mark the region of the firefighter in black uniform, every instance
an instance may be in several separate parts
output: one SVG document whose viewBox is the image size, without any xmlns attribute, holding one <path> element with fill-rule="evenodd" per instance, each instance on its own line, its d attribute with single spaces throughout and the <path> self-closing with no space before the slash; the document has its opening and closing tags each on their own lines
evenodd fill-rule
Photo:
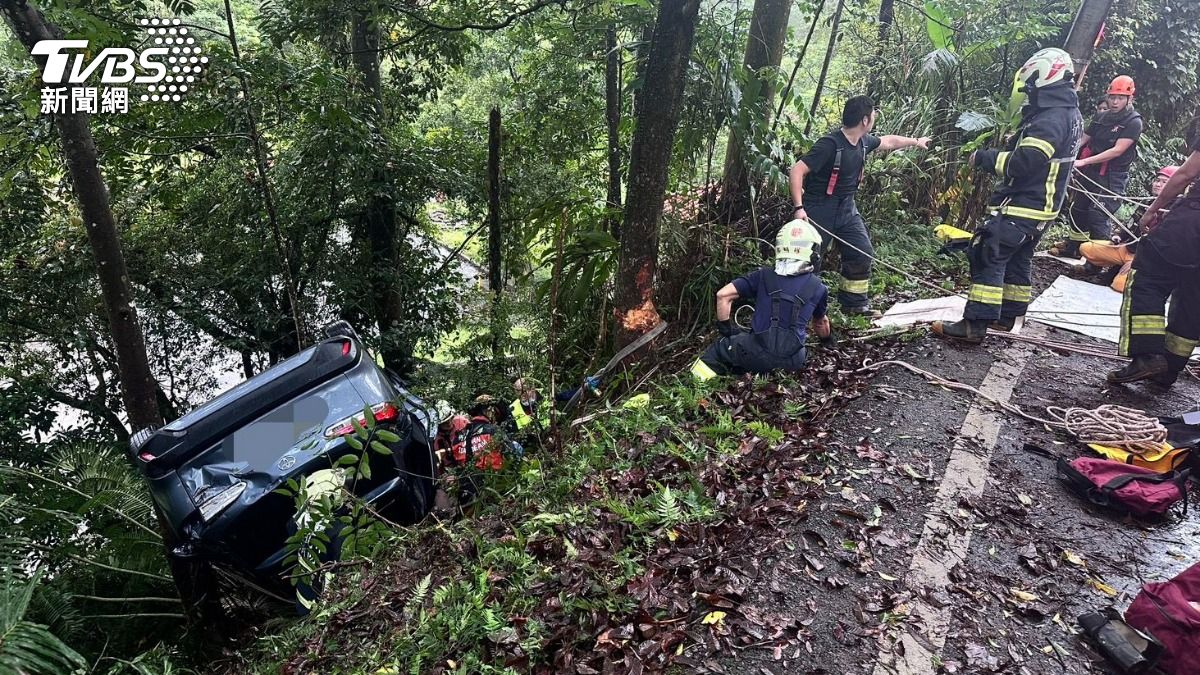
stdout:
<svg viewBox="0 0 1200 675">
<path fill-rule="evenodd" d="M 1074 86 L 1071 57 L 1062 49 L 1048 48 L 1035 53 L 1016 74 L 1028 98 L 1020 127 L 1004 152 L 990 149 L 977 151 L 970 160 L 974 167 L 995 174 L 1002 179 L 991 194 L 992 215 L 977 228 L 968 251 L 972 281 L 963 320 L 951 323 L 935 321 L 931 328 L 937 335 L 972 343 L 982 342 L 989 327 L 1010 331 L 1018 317 L 1023 316 L 1031 299 L 1031 272 L 1033 251 L 1048 224 L 1056 218 L 1063 204 L 1066 185 L 1083 127 Z"/>
<path fill-rule="evenodd" d="M 1123 75 L 1115 78 L 1110 84 L 1107 97 L 1108 110 L 1094 118 L 1085 131 L 1079 156 L 1074 167 L 1079 173 L 1076 184 L 1080 191 L 1073 192 L 1070 213 L 1070 240 L 1051 247 L 1050 254 L 1078 258 L 1080 245 L 1089 241 L 1107 244 L 1112 230 L 1112 215 L 1117 212 L 1128 183 L 1129 171 L 1138 154 L 1137 144 L 1143 129 L 1143 120 L 1133 106 L 1135 84 L 1131 77 Z"/>
<path fill-rule="evenodd" d="M 736 279 L 719 290 L 716 297 L 718 328 L 721 335 L 692 366 L 692 375 L 702 381 L 719 375 L 801 370 L 806 361 L 805 339 L 809 322 L 825 347 L 834 346 L 829 319 L 826 315 L 828 290 L 818 277 L 821 236 L 807 221 L 796 219 L 782 227 L 776 241 L 776 261 L 774 267 L 764 267 Z M 752 332 L 742 332 L 731 320 L 732 305 L 737 298 L 754 298 Z"/>
<path fill-rule="evenodd" d="M 877 150 L 884 152 L 913 147 L 927 149 L 931 139 L 927 137 L 914 138 L 896 135 L 871 135 L 877 116 L 874 103 L 869 96 L 854 96 L 843 107 L 842 126 L 817 140 L 807 154 L 793 166 L 789 178 L 794 207 L 793 218 L 807 220 L 817 227 L 823 238 L 822 257 L 835 242 L 840 249 L 842 282 L 838 292 L 838 301 L 843 313 L 850 315 L 878 316 L 869 306 L 869 282 L 874 251 L 866 225 L 853 200 L 862 179 L 868 154 Z"/>
<path fill-rule="evenodd" d="M 1106 378 L 1113 383 L 1125 383 L 1148 379 L 1164 387 L 1171 386 L 1185 367 L 1189 358 L 1200 342 L 1200 196 L 1195 188 L 1184 198 L 1172 204 L 1173 200 L 1200 176 L 1200 138 L 1185 163 L 1174 174 L 1141 219 L 1141 226 L 1151 231 L 1141 242 L 1125 287 L 1121 315 L 1120 354 L 1133 357 L 1132 362 L 1120 370 L 1110 372 Z M 1163 314 L 1168 295 L 1172 298 L 1169 318 Z M 1170 203 L 1170 213 L 1162 218 L 1162 209 Z"/>
</svg>

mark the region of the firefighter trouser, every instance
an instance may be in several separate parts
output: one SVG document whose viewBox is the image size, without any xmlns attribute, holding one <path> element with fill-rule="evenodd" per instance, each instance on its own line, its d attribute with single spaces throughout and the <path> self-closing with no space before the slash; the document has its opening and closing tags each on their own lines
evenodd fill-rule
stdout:
<svg viewBox="0 0 1200 675">
<path fill-rule="evenodd" d="M 1119 293 L 1124 291 L 1131 264 L 1135 257 L 1129 246 L 1124 244 L 1116 245 L 1109 243 L 1087 242 L 1079 245 L 1079 252 L 1087 262 L 1098 267 L 1114 267 L 1119 268 L 1111 284 L 1111 288 Z"/>
<path fill-rule="evenodd" d="M 853 196 L 817 196 L 805 195 L 804 207 L 812 223 L 822 235 L 821 255 L 823 259 L 833 244 L 837 244 L 841 257 L 840 271 L 842 281 L 837 294 L 839 304 L 844 309 L 865 308 L 869 303 L 868 291 L 874 250 L 865 223 L 856 207 Z"/>
<path fill-rule="evenodd" d="M 763 342 L 759 335 L 748 333 L 739 333 L 732 336 L 720 338 L 710 345 L 693 367 L 692 371 L 695 376 L 702 380 L 718 375 L 740 375 L 746 373 L 768 373 L 775 370 L 798 371 L 804 367 L 807 358 L 806 349 L 802 348 L 790 355 L 785 355 L 773 350 Z"/>
<path fill-rule="evenodd" d="M 1079 191 L 1073 193 L 1068 222 L 1070 228 L 1069 239 L 1066 254 L 1070 257 L 1078 257 L 1080 244 L 1088 241 L 1108 243 L 1114 223 L 1108 214 L 1115 215 L 1120 207 L 1119 196 L 1124 195 L 1128 180 L 1128 173 L 1124 172 L 1109 171 L 1106 175 L 1101 176 L 1098 172 L 1085 172 L 1075 183 L 1081 189 L 1094 194 L 1089 195 Z"/>
<path fill-rule="evenodd" d="M 967 253 L 972 281 L 964 314 L 964 319 L 979 321 L 1023 316 L 1031 299 L 1031 280 L 1032 256 L 1045 228 L 1045 223 L 1002 215 L 992 215 L 977 229 Z"/>
<path fill-rule="evenodd" d="M 1200 222 L 1200 205 L 1185 204 L 1177 206 L 1151 234 L 1142 240 L 1125 288 L 1121 313 L 1121 329 L 1119 353 L 1125 356 L 1160 354 L 1165 355 L 1173 372 L 1181 372 L 1200 341 Z M 1171 299 L 1170 316 L 1163 314 L 1168 295 Z"/>
</svg>

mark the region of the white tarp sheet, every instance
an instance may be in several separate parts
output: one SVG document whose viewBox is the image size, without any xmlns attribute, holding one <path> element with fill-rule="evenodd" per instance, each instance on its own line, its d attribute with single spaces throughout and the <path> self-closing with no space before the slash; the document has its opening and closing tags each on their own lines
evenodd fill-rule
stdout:
<svg viewBox="0 0 1200 675">
<path fill-rule="evenodd" d="M 1039 251 L 1034 254 L 1034 257 L 1038 257 L 1049 258 L 1063 263 L 1075 267 L 1083 266 L 1086 261 L 1081 258 L 1073 258 L 1054 256 L 1047 251 Z"/>
<path fill-rule="evenodd" d="M 898 303 L 891 307 L 881 318 L 874 320 L 874 325 L 881 327 L 902 327 L 920 323 L 929 323 L 936 320 L 956 321 L 962 318 L 966 300 L 958 295 L 937 298 L 925 299 L 908 302 Z"/>
<path fill-rule="evenodd" d="M 1121 295 L 1104 285 L 1094 284 L 1060 275 L 1052 285 L 1040 294 L 1029 307 L 1028 319 L 1115 343 L 1119 342 Z"/>
</svg>

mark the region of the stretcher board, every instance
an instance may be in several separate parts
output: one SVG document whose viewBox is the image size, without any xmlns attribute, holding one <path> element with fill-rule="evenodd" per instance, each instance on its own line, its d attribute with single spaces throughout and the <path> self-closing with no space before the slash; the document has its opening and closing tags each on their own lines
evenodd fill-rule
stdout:
<svg viewBox="0 0 1200 675">
<path fill-rule="evenodd" d="M 1034 254 L 1034 257 L 1049 258 L 1074 267 L 1082 267 L 1086 262 L 1083 258 L 1073 258 L 1056 256 L 1052 255 L 1047 251 L 1039 251 Z"/>
<path fill-rule="evenodd" d="M 956 321 L 962 318 L 966 302 L 964 298 L 952 295 L 943 297 L 917 300 L 910 302 L 895 303 L 881 318 L 873 320 L 874 325 L 880 327 L 905 327 L 920 323 L 929 323 L 937 320 L 950 321 Z"/>
</svg>

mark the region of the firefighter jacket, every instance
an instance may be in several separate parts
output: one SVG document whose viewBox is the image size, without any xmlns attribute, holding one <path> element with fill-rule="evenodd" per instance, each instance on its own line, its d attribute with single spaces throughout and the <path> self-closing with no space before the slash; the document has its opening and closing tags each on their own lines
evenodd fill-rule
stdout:
<svg viewBox="0 0 1200 675">
<path fill-rule="evenodd" d="M 1003 151 L 989 149 L 977 151 L 975 158 L 975 167 L 995 175 L 1002 180 L 994 189 L 989 203 L 1005 215 L 1036 221 L 1048 221 L 1056 218 L 1064 202 L 1067 184 L 1083 132 L 1083 121 L 1078 109 L 1078 98 L 1070 84 L 1066 82 L 1031 92 L 1020 126 Z"/>
</svg>

